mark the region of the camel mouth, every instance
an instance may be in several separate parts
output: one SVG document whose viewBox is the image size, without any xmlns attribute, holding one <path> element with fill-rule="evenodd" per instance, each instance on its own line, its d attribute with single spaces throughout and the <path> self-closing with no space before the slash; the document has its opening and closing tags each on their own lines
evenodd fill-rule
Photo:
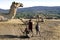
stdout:
<svg viewBox="0 0 60 40">
<path fill-rule="evenodd" d="M 19 7 L 23 7 L 23 4 L 21 2 Z"/>
<path fill-rule="evenodd" d="M 19 6 L 22 7 L 24 6 Z"/>
<path fill-rule="evenodd" d="M 23 5 L 18 6 L 21 7 L 23 7 Z"/>
</svg>

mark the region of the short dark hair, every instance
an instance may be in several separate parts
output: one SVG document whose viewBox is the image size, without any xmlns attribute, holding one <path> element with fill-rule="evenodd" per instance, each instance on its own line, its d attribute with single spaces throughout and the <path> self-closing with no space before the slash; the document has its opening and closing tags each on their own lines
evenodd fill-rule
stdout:
<svg viewBox="0 0 60 40">
<path fill-rule="evenodd" d="M 31 21 L 31 20 L 32 19 L 28 20 Z"/>
</svg>

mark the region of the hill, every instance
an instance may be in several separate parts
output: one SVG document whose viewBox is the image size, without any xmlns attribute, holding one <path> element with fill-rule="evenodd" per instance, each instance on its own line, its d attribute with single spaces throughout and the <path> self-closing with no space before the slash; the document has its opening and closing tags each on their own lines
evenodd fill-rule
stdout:
<svg viewBox="0 0 60 40">
<path fill-rule="evenodd" d="M 36 15 L 41 15 L 47 17 L 51 17 L 49 18 L 53 17 L 60 18 L 60 6 L 49 7 L 45 6 L 36 6 L 32 7 L 24 8 L 19 8 L 17 11 L 17 13 L 16 17 L 19 17 L 30 18 Z M 0 9 L 0 12 L 4 13 L 8 13 L 10 11 L 8 10 Z"/>
</svg>

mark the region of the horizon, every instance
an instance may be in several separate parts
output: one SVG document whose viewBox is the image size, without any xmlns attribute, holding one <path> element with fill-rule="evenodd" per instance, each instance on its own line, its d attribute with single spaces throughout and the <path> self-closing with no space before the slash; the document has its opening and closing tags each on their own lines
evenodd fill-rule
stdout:
<svg viewBox="0 0 60 40">
<path fill-rule="evenodd" d="M 34 0 L 28 0 L 30 1 L 26 0 L 21 1 L 23 0 L 14 0 L 16 2 L 24 3 L 23 4 L 24 6 L 22 8 L 32 7 L 37 6 L 45 6 L 49 7 L 60 6 L 60 0 L 36 0 L 38 1 Z M 7 0 L 5 1 L 6 0 L 1 0 L 0 3 L 0 9 L 10 9 L 10 6 L 12 2 L 13 2 L 13 0 Z M 5 5 L 4 6 L 4 4 L 5 4 Z"/>
<path fill-rule="evenodd" d="M 34 7 L 60 7 L 60 6 L 31 6 Z M 10 9 L 6 9 L 0 8 L 1 9 L 5 10 L 9 10 Z M 29 7 L 20 7 L 23 8 L 31 8 Z"/>
</svg>

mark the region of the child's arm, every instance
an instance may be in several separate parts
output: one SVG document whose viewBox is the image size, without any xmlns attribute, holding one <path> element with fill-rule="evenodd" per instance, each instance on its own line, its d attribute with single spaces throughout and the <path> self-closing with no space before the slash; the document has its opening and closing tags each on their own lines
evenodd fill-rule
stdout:
<svg viewBox="0 0 60 40">
<path fill-rule="evenodd" d="M 23 19 L 19 19 L 25 24 L 26 24 L 24 20 L 23 22 Z"/>
</svg>

